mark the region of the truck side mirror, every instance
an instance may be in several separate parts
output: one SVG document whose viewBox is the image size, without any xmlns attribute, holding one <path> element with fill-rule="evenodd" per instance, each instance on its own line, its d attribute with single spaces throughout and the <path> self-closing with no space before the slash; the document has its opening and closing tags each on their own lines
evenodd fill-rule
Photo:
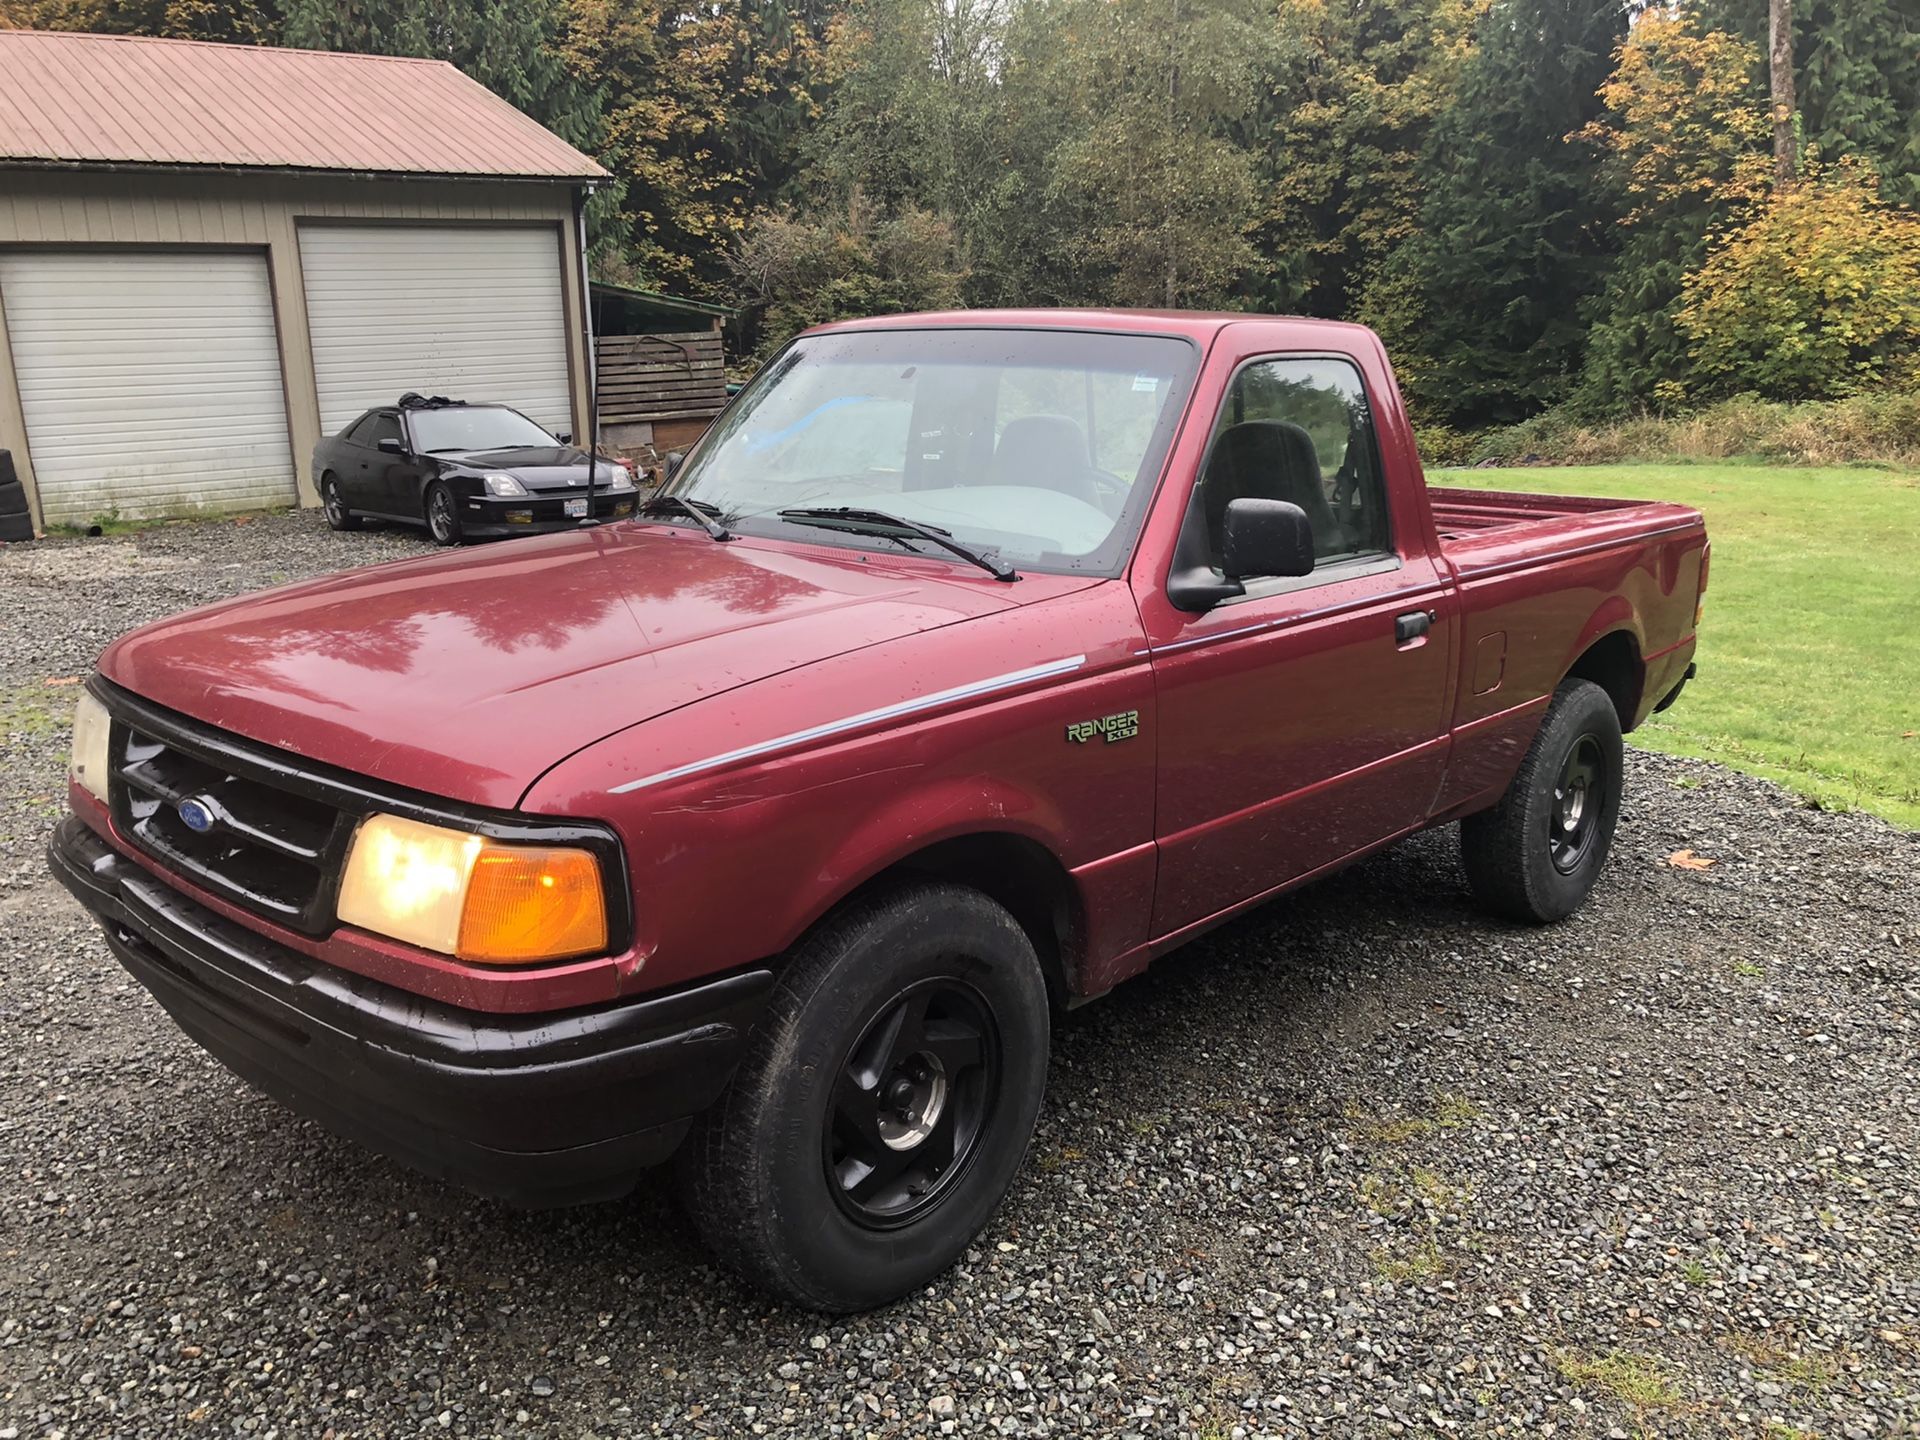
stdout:
<svg viewBox="0 0 1920 1440">
<path fill-rule="evenodd" d="M 1225 511 L 1222 568 L 1228 579 L 1242 581 L 1249 578 L 1310 575 L 1315 565 L 1314 542 L 1310 522 L 1302 507 L 1285 501 L 1257 498 L 1241 498 L 1230 501 Z"/>
<path fill-rule="evenodd" d="M 1248 497 L 1229 501 L 1223 520 L 1221 571 L 1203 563 L 1173 572 L 1168 581 L 1168 598 L 1177 609 L 1202 614 L 1225 600 L 1243 595 L 1249 579 L 1310 574 L 1315 562 L 1311 525 L 1303 509 L 1289 502 Z"/>
</svg>

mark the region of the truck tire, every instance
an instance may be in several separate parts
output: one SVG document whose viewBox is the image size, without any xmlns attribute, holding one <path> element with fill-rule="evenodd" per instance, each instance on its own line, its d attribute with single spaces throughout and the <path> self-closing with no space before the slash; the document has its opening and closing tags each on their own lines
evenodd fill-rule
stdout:
<svg viewBox="0 0 1920 1440">
<path fill-rule="evenodd" d="M 0 516 L 11 515 L 24 515 L 29 513 L 23 485 L 17 480 L 0 479 Z"/>
<path fill-rule="evenodd" d="M 30 517 L 24 514 L 0 515 L 0 542 L 13 543 L 30 541 L 34 539 L 34 532 Z"/>
<path fill-rule="evenodd" d="M 1551 923 L 1568 917 L 1586 900 L 1607 857 L 1619 813 L 1623 782 L 1623 745 L 1619 717 L 1607 692 L 1589 680 L 1567 679 L 1555 691 L 1540 728 L 1507 791 L 1493 809 L 1464 819 L 1461 826 L 1461 848 L 1468 879 L 1479 902 L 1495 913 L 1526 923 Z"/>
<path fill-rule="evenodd" d="M 842 1314 L 885 1304 L 927 1283 L 955 1263 L 1004 1198 L 1026 1154 L 1045 1083 L 1049 1036 L 1047 988 L 1031 942 L 1006 910 L 972 889 L 938 882 L 899 886 L 856 901 L 824 923 L 791 954 L 749 1052 L 727 1090 L 686 1141 L 678 1156 L 683 1204 L 712 1252 L 750 1282 L 807 1309 Z"/>
</svg>

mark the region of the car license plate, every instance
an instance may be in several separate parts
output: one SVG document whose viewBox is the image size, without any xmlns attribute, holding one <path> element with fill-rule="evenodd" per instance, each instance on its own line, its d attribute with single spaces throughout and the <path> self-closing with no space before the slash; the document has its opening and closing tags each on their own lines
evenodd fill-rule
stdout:
<svg viewBox="0 0 1920 1440">
<path fill-rule="evenodd" d="M 564 514 L 570 518 L 583 518 L 587 516 L 587 501 L 584 497 L 577 499 L 568 499 L 564 501 Z"/>
</svg>

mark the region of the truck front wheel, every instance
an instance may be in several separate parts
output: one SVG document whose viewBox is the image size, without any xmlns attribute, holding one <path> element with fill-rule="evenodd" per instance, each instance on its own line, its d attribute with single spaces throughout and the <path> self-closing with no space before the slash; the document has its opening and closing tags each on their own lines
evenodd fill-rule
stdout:
<svg viewBox="0 0 1920 1440">
<path fill-rule="evenodd" d="M 1536 737 L 1507 791 L 1493 809 L 1464 819 L 1461 826 L 1462 855 L 1470 884 L 1481 903 L 1498 914 L 1524 922 L 1547 923 L 1567 918 L 1586 900 L 1607 857 L 1620 809 L 1623 780 L 1623 745 L 1619 717 L 1607 692 L 1588 680 L 1568 679 L 1555 692 Z"/>
<path fill-rule="evenodd" d="M 878 1306 L 922 1286 L 953 1264 L 998 1207 L 1021 1166 L 1045 1084 L 1050 1021 L 1045 983 L 1030 939 L 1005 910 L 976 891 L 944 883 L 904 885 L 855 901 L 812 933 L 789 958 L 748 1056 L 726 1092 L 680 1150 L 682 1194 L 692 1219 L 715 1254 L 750 1281 L 809 1310 L 847 1312 Z"/>
</svg>

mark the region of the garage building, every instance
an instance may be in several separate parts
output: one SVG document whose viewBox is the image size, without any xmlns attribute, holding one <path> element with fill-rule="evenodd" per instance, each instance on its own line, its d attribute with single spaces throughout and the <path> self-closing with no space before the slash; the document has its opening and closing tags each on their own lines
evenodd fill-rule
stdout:
<svg viewBox="0 0 1920 1440">
<path fill-rule="evenodd" d="M 40 525 L 318 501 L 308 463 L 317 437 L 408 391 L 506 402 L 557 433 L 586 434 L 591 383 L 579 207 L 606 174 L 595 162 L 445 62 L 135 38 L 0 30 L 0 399 L 0 448 L 11 451 Z"/>
</svg>

